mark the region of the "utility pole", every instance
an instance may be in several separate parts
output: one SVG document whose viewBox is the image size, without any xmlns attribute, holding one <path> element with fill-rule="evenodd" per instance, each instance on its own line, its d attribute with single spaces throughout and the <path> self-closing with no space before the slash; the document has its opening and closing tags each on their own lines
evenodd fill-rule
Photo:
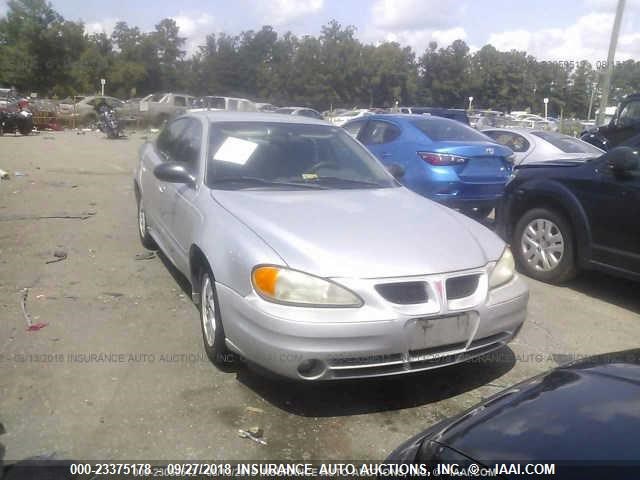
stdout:
<svg viewBox="0 0 640 480">
<path fill-rule="evenodd" d="M 617 45 L 619 34 L 621 21 L 626 1 L 627 0 L 618 0 L 617 8 L 611 36 L 608 54 L 606 71 L 603 77 L 602 92 L 602 96 L 600 100 L 600 106 L 597 120 L 597 124 L 601 124 L 603 122 L 608 104 L 611 78 L 613 71 L 615 56 L 615 52 Z"/>
<path fill-rule="evenodd" d="M 593 108 L 594 96 L 597 89 L 597 83 L 593 81 L 590 99 L 589 106 L 588 110 L 587 121 L 590 121 L 591 117 L 592 109 Z"/>
</svg>

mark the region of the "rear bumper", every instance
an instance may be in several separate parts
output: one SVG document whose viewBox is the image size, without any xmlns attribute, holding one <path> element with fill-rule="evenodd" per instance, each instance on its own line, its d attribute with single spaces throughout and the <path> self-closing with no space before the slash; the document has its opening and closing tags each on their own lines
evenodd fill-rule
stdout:
<svg viewBox="0 0 640 480">
<path fill-rule="evenodd" d="M 479 197 L 461 197 L 454 195 L 445 195 L 437 194 L 430 197 L 433 198 L 432 199 L 449 207 L 464 210 L 472 210 L 473 208 L 484 209 L 494 209 L 501 199 L 501 195 L 495 195 Z"/>
<path fill-rule="evenodd" d="M 517 275 L 512 281 L 500 288 L 490 291 L 480 303 L 455 314 L 411 315 L 399 312 L 362 319 L 363 315 L 376 314 L 364 307 L 336 313 L 336 321 L 300 320 L 308 311 L 296 316 L 293 306 L 286 318 L 282 316 L 285 310 L 280 309 L 278 314 L 260 299 L 240 296 L 228 287 L 218 284 L 217 289 L 228 347 L 247 360 L 282 376 L 302 380 L 327 380 L 385 376 L 428 370 L 463 362 L 501 348 L 517 334 L 525 319 L 529 293 L 525 284 Z M 320 366 L 315 375 L 300 375 L 299 366 L 306 360 L 315 360 Z M 460 338 L 459 314 L 469 315 L 469 333 Z M 424 339 L 416 346 L 416 330 Z M 415 329 L 417 322 L 425 321 L 419 328 Z"/>
</svg>

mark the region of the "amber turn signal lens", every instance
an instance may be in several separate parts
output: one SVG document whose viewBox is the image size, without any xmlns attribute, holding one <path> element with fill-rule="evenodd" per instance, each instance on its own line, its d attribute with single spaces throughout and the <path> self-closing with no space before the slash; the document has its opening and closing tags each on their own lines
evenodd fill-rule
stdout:
<svg viewBox="0 0 640 480">
<path fill-rule="evenodd" d="M 257 268 L 253 271 L 253 281 L 254 285 L 260 293 L 271 297 L 275 297 L 276 291 L 276 286 L 279 269 L 275 267 L 265 266 Z"/>
</svg>

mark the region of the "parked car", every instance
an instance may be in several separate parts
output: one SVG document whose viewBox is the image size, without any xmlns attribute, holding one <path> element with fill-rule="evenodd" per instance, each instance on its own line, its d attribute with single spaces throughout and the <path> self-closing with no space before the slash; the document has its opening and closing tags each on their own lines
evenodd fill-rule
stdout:
<svg viewBox="0 0 640 480">
<path fill-rule="evenodd" d="M 458 121 L 467 125 L 471 125 L 466 111 L 461 109 L 453 109 L 433 107 L 400 107 L 399 110 L 400 113 L 410 114 L 431 115 L 450 119 Z"/>
<path fill-rule="evenodd" d="M 317 111 L 313 109 L 305 107 L 283 107 L 275 110 L 274 113 L 291 115 L 295 115 L 307 117 L 311 118 L 322 119 L 322 115 Z"/>
<path fill-rule="evenodd" d="M 75 103 L 70 103 L 62 102 L 58 104 L 58 116 L 68 119 L 74 118 L 77 124 L 84 124 L 97 123 L 98 119 L 98 115 L 96 107 L 101 104 L 105 104 L 116 112 L 121 119 L 126 120 L 136 117 L 136 106 L 125 102 L 114 97 L 106 96 L 88 96 L 75 98 L 83 98 Z"/>
<path fill-rule="evenodd" d="M 633 147 L 640 147 L 640 92 L 626 97 L 620 104 L 615 111 L 615 113 L 608 124 L 602 126 L 589 129 L 581 134 L 582 139 L 604 150 L 608 150 L 616 146 L 621 145 Z"/>
<path fill-rule="evenodd" d="M 257 107 L 255 103 L 247 99 L 234 97 L 212 96 L 205 96 L 194 99 L 191 108 L 187 109 L 190 112 L 205 110 L 221 110 L 232 111 L 253 112 L 257 111 Z"/>
<path fill-rule="evenodd" d="M 537 376 L 501 391 L 458 415 L 440 422 L 405 442 L 390 454 L 384 463 L 407 464 L 425 464 L 433 468 L 452 467 L 460 471 L 467 470 L 472 464 L 484 468 L 498 468 L 493 475 L 480 475 L 481 478 L 521 478 L 529 473 L 532 478 L 553 478 L 552 473 L 535 464 L 555 464 L 555 475 L 559 478 L 599 479 L 604 478 L 630 478 L 634 476 L 632 466 L 640 455 L 640 350 L 629 350 L 580 359 Z M 522 471 L 508 469 L 515 462 Z M 449 478 L 444 471 L 439 471 L 440 476 Z"/>
<path fill-rule="evenodd" d="M 510 120 L 511 124 L 522 128 L 539 129 L 554 131 L 558 131 L 559 127 L 557 121 L 550 117 L 545 118 L 539 115 L 519 112 L 512 112 L 506 119 Z"/>
<path fill-rule="evenodd" d="M 262 103 L 258 102 L 260 103 L 255 103 L 255 106 L 258 112 L 271 113 L 275 111 L 278 107 L 275 106 L 270 103 Z"/>
<path fill-rule="evenodd" d="M 484 217 L 489 214 L 502 194 L 507 180 L 512 170 L 511 150 L 495 143 L 492 139 L 460 122 L 436 116 L 422 115 L 383 114 L 370 116 L 349 122 L 342 127 L 359 140 L 386 165 L 395 165 L 404 171 L 401 180 L 404 185 L 422 195 L 475 216 Z"/>
<path fill-rule="evenodd" d="M 618 147 L 595 159 L 563 160 L 519 165 L 506 188 L 504 197 L 496 211 L 497 230 L 514 248 L 514 255 L 521 270 L 533 278 L 552 283 L 559 283 L 573 278 L 580 268 L 601 270 L 636 280 L 640 280 L 640 163 L 638 151 L 629 147 Z"/>
<path fill-rule="evenodd" d="M 555 132 L 517 128 L 489 128 L 481 131 L 497 142 L 510 148 L 514 153 L 514 165 L 563 159 L 581 159 L 597 157 L 605 152 L 593 145 L 571 136 Z"/>
<path fill-rule="evenodd" d="M 367 116 L 373 114 L 367 109 L 357 109 L 355 110 L 347 111 L 335 116 L 331 117 L 329 120 L 331 123 L 337 126 L 342 126 L 347 122 L 356 118 Z"/>
<path fill-rule="evenodd" d="M 139 107 L 140 117 L 148 123 L 151 124 L 161 125 L 165 123 L 170 119 L 174 118 L 186 112 L 192 105 L 194 97 L 190 95 L 178 93 L 161 93 L 159 94 L 152 94 L 145 97 L 140 101 Z"/>
<path fill-rule="evenodd" d="M 282 376 L 308 381 L 402 374 L 460 362 L 501 347 L 515 336 L 525 319 L 528 293 L 525 283 L 515 274 L 511 253 L 499 237 L 477 222 L 418 195 L 401 186 L 373 156 L 342 129 L 312 118 L 258 113 L 198 112 L 170 121 L 154 142 L 143 145 L 135 177 L 139 233 L 144 246 L 158 246 L 191 283 L 192 297 L 200 306 L 205 352 L 214 363 L 229 360 L 228 350 Z"/>
</svg>

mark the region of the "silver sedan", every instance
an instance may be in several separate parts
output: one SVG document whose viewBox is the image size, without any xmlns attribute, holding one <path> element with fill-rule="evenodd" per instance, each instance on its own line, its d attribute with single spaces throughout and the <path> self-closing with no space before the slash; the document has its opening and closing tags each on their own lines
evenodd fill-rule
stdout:
<svg viewBox="0 0 640 480">
<path fill-rule="evenodd" d="M 604 151 L 586 142 L 574 137 L 556 132 L 519 128 L 489 128 L 481 131 L 500 144 L 507 146 L 514 152 L 514 164 L 542 162 L 551 160 L 570 159 L 576 160 L 601 156 Z"/>
<path fill-rule="evenodd" d="M 515 336 L 525 319 L 529 290 L 515 272 L 512 254 L 499 237 L 479 223 L 404 188 L 365 148 L 340 128 L 315 119 L 274 114 L 213 112 L 199 112 L 177 118 L 166 126 L 155 141 L 142 146 L 135 181 L 140 236 L 145 247 L 159 248 L 191 282 L 193 300 L 199 305 L 205 352 L 213 362 L 222 363 L 240 357 L 288 378 L 318 380 L 388 375 L 424 370 L 461 362 L 500 348 Z M 402 167 L 395 164 L 394 175 L 402 175 Z"/>
</svg>

